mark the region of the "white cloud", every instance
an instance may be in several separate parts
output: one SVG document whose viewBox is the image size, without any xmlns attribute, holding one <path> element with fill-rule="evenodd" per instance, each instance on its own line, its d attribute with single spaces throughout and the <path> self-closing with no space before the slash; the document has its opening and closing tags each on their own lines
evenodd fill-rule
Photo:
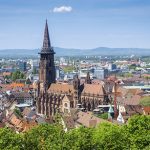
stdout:
<svg viewBox="0 0 150 150">
<path fill-rule="evenodd" d="M 59 7 L 55 7 L 53 10 L 54 13 L 60 13 L 71 12 L 72 11 L 72 7 L 70 6 L 61 6 Z"/>
</svg>

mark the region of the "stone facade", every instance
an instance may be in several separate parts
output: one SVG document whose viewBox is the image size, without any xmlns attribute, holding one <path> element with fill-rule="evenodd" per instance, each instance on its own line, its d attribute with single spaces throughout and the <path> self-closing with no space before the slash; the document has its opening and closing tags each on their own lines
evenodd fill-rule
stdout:
<svg viewBox="0 0 150 150">
<path fill-rule="evenodd" d="M 47 22 L 46 20 L 46 22 L 44 36 L 43 46 L 41 52 L 38 54 L 40 54 L 39 73 L 39 79 L 41 86 L 41 87 L 45 88 L 47 88 L 42 90 L 47 90 L 49 87 L 51 83 L 55 83 L 55 73 L 54 56 L 55 53 L 52 47 L 51 46 L 49 35 L 48 27 Z"/>
<path fill-rule="evenodd" d="M 106 104 L 108 100 L 107 96 L 103 87 L 103 85 L 99 84 L 96 85 L 91 83 L 90 75 L 88 74 L 86 79 L 86 83 L 84 84 L 80 84 L 80 79 L 76 76 L 75 76 L 72 84 L 65 83 L 59 84 L 61 83 L 55 83 L 55 73 L 54 58 L 54 54 L 55 54 L 51 46 L 50 41 L 47 22 L 46 23 L 44 35 L 43 47 L 40 53 L 40 66 L 39 77 L 39 81 L 37 84 L 38 97 L 37 100 L 37 111 L 39 114 L 43 114 L 49 117 L 50 116 L 54 115 L 56 112 L 60 112 L 64 113 L 68 112 L 69 113 L 71 108 L 77 108 L 77 106 L 80 106 L 80 108 L 84 108 L 84 110 L 90 111 L 94 109 L 100 104 Z"/>
</svg>

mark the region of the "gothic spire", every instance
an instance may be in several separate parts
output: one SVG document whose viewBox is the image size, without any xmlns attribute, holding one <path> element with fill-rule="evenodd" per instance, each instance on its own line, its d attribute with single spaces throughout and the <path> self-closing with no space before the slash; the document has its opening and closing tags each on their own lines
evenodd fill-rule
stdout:
<svg viewBox="0 0 150 150">
<path fill-rule="evenodd" d="M 53 50 L 51 46 L 49 34 L 48 26 L 47 19 L 46 21 L 45 27 L 44 36 L 43 45 L 41 53 L 49 53 L 53 52 Z"/>
<path fill-rule="evenodd" d="M 91 84 L 91 81 L 90 74 L 91 73 L 87 72 L 87 77 L 86 75 L 85 83 L 90 84 Z"/>
</svg>

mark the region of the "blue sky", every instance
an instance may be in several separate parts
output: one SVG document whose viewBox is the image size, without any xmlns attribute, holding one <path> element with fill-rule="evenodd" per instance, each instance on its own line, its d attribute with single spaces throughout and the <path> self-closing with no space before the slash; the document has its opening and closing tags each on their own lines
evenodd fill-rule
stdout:
<svg viewBox="0 0 150 150">
<path fill-rule="evenodd" d="M 48 20 L 51 42 L 53 46 L 68 48 L 80 48 L 84 49 L 86 48 L 107 47 L 129 47 L 146 48 L 150 48 L 150 0 L 0 0 L 0 49 L 17 48 L 41 48 L 42 44 L 44 27 L 45 25 L 45 21 L 46 17 Z"/>
</svg>

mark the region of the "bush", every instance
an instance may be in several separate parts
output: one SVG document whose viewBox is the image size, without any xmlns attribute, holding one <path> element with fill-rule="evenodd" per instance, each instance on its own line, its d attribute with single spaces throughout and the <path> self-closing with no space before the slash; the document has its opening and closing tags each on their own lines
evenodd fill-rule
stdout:
<svg viewBox="0 0 150 150">
<path fill-rule="evenodd" d="M 105 113 L 97 115 L 97 117 L 104 119 L 108 119 L 108 113 Z"/>
<path fill-rule="evenodd" d="M 140 104 L 144 106 L 150 106 L 150 97 L 144 97 L 140 100 Z"/>
</svg>

